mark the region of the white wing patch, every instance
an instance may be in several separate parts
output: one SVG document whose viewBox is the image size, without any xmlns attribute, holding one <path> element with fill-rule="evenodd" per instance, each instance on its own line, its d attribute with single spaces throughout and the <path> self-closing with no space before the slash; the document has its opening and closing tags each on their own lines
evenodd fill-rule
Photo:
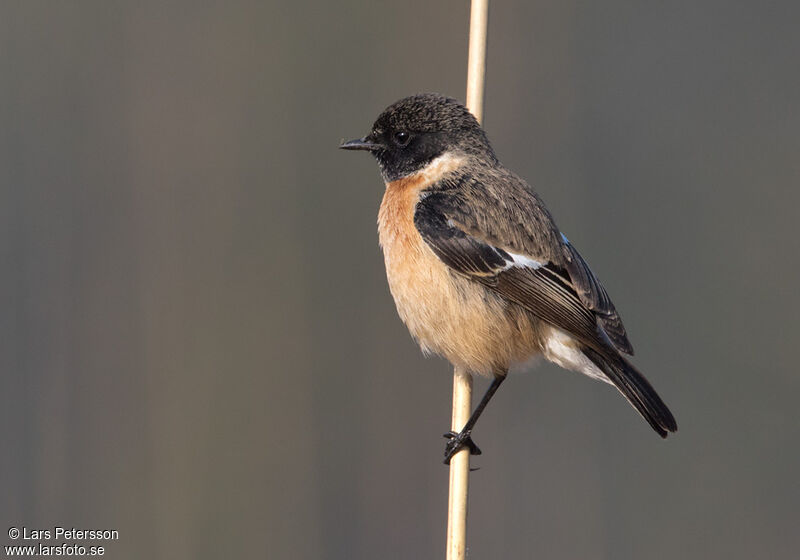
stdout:
<svg viewBox="0 0 800 560">
<path fill-rule="evenodd" d="M 537 269 L 547 264 L 535 260 L 526 256 L 506 251 L 506 252 L 512 259 L 512 261 L 507 263 L 504 270 L 514 267 Z"/>
<path fill-rule="evenodd" d="M 580 351 L 578 344 L 571 336 L 557 328 L 551 327 L 550 331 L 546 336 L 543 355 L 546 359 L 564 368 L 584 374 L 592 378 L 600 380 L 610 384 L 613 384 L 604 373 Z"/>
</svg>

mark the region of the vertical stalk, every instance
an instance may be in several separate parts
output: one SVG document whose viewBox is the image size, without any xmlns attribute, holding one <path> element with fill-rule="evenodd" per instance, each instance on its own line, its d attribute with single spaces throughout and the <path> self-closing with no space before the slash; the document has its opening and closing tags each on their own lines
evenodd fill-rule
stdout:
<svg viewBox="0 0 800 560">
<path fill-rule="evenodd" d="M 469 448 L 464 448 L 453 456 L 450 462 L 448 517 L 447 540 L 447 560 L 464 560 L 466 551 L 466 532 L 470 455 Z M 472 375 L 465 370 L 457 367 L 454 371 L 452 429 L 455 433 L 461 430 L 469 418 L 471 411 Z"/>
<path fill-rule="evenodd" d="M 453 456 L 450 463 L 447 541 L 446 560 L 464 560 L 466 555 L 466 532 L 470 452 L 465 447 Z M 488 0 L 472 0 L 471 5 L 466 106 L 480 122 L 482 121 L 486 58 L 486 44 L 488 24 Z M 456 366 L 454 370 L 452 430 L 458 433 L 468 420 L 471 412 L 472 378 L 470 373 Z"/>
</svg>

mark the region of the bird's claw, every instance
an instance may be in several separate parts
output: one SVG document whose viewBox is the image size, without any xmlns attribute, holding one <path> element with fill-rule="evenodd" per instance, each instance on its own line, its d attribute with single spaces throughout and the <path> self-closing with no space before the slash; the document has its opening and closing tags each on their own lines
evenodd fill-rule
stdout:
<svg viewBox="0 0 800 560">
<path fill-rule="evenodd" d="M 449 464 L 452 458 L 458 451 L 464 447 L 468 448 L 471 455 L 481 455 L 481 451 L 471 438 L 471 430 L 465 430 L 467 431 L 458 432 L 450 431 L 444 434 L 443 437 L 448 438 L 444 454 L 445 458 L 444 463 Z"/>
</svg>

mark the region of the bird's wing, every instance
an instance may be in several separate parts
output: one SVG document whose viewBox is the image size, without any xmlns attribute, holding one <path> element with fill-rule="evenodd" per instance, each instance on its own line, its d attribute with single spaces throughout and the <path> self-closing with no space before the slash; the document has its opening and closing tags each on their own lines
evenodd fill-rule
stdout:
<svg viewBox="0 0 800 560">
<path fill-rule="evenodd" d="M 586 307 L 594 313 L 599 323 L 617 349 L 629 355 L 633 355 L 633 348 L 627 337 L 623 323 L 608 294 L 603 286 L 585 261 L 563 234 L 562 234 L 565 257 L 565 267 L 569 274 L 578 296 Z"/>
<path fill-rule="evenodd" d="M 546 209 L 534 194 L 526 190 L 508 189 L 494 201 L 490 189 L 475 188 L 473 192 L 464 192 L 470 185 L 463 183 L 458 185 L 444 185 L 443 189 L 430 191 L 417 204 L 414 222 L 422 237 L 440 259 L 453 270 L 485 285 L 509 301 L 522 306 L 541 319 L 569 333 L 585 344 L 600 349 L 611 346 L 629 354 L 630 348 L 621 323 L 606 292 L 580 256 L 559 233 Z M 475 181 L 474 176 L 465 180 Z"/>
</svg>

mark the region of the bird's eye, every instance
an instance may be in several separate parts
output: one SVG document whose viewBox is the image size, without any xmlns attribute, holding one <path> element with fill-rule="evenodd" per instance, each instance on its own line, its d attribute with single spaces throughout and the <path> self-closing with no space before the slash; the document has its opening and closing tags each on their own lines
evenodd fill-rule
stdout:
<svg viewBox="0 0 800 560">
<path fill-rule="evenodd" d="M 409 133 L 404 131 L 395 132 L 393 137 L 396 144 L 402 147 L 407 146 L 409 142 L 411 137 Z"/>
</svg>

